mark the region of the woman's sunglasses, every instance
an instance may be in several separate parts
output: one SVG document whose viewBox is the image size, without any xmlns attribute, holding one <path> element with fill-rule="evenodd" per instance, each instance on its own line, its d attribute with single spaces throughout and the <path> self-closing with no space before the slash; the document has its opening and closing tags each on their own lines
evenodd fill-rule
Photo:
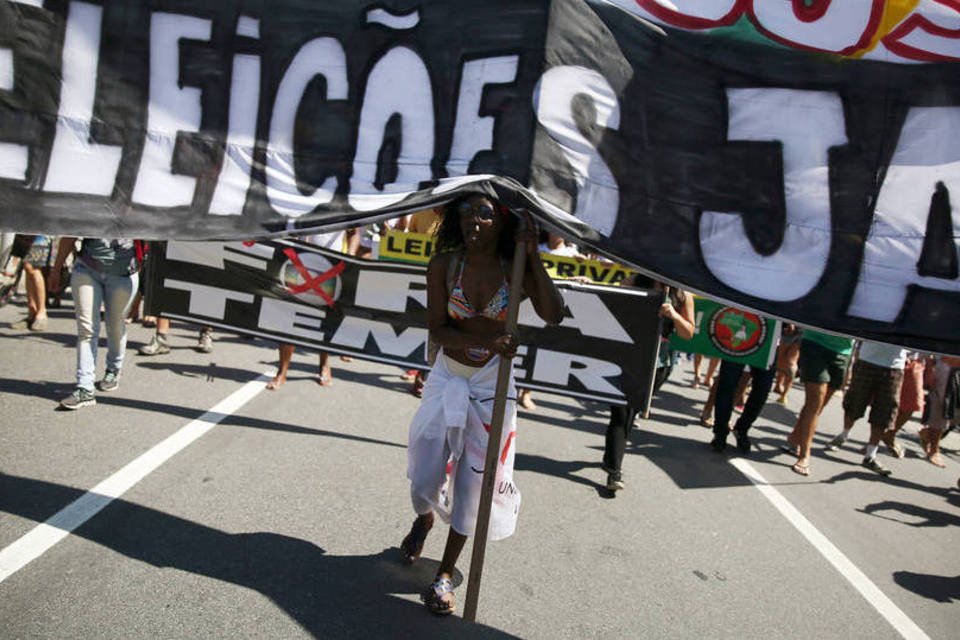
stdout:
<svg viewBox="0 0 960 640">
<path fill-rule="evenodd" d="M 469 202 L 461 202 L 457 209 L 459 216 L 462 218 L 472 217 L 481 221 L 488 221 L 493 220 L 496 214 L 496 210 L 489 203 L 477 203 L 473 204 Z"/>
</svg>

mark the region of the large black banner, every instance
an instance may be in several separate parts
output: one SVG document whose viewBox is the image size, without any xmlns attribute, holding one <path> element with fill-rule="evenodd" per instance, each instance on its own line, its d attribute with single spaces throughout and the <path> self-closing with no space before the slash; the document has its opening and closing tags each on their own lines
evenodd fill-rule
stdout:
<svg viewBox="0 0 960 640">
<path fill-rule="evenodd" d="M 362 260 L 347 255 L 288 240 L 234 243 L 172 242 L 150 246 L 148 313 L 221 327 L 245 333 L 397 365 L 403 368 L 427 368 L 426 267 Z M 647 408 L 659 341 L 659 314 L 662 294 L 650 291 L 560 282 L 566 310 L 562 324 L 549 328 L 538 317 L 527 299 L 521 304 L 519 326 L 522 345 L 513 365 L 518 386 L 617 404 L 631 403 Z"/>
<path fill-rule="evenodd" d="M 339 228 L 443 202 L 475 180 L 487 181 L 510 204 L 529 207 L 544 223 L 617 260 L 732 304 L 822 329 L 959 355 L 960 273 L 951 198 L 960 185 L 960 6 L 949 0 L 781 0 L 463 0 L 383 1 L 341 0 L 105 0 L 101 2 L 0 0 L 0 227 L 19 231 L 150 238 L 235 239 L 279 235 L 291 229 Z"/>
</svg>

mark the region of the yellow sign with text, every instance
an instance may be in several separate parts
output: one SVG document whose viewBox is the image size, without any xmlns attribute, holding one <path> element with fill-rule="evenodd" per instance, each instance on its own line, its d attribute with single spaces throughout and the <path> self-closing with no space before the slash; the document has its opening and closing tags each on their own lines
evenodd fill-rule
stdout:
<svg viewBox="0 0 960 640">
<path fill-rule="evenodd" d="M 568 279 L 581 278 L 597 283 L 611 285 L 618 285 L 635 272 L 617 264 L 595 260 L 541 253 L 540 257 L 549 275 L 555 279 Z M 379 259 L 384 260 L 422 264 L 428 263 L 434 249 L 434 239 L 432 235 L 405 232 L 389 229 L 381 237 L 379 247 Z"/>
</svg>

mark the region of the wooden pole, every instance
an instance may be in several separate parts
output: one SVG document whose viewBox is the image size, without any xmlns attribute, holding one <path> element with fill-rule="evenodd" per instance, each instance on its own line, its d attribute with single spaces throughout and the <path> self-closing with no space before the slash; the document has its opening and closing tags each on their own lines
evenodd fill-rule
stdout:
<svg viewBox="0 0 960 640">
<path fill-rule="evenodd" d="M 476 524 L 463 618 L 471 623 L 476 621 L 483 565 L 499 457 L 499 452 L 507 399 L 507 392 L 513 360 L 501 356 L 485 460 L 482 488 Z M 526 242 L 517 242 L 513 258 L 506 322 L 506 332 L 516 333 L 520 299 L 520 294 L 526 259 Z M 521 216 L 519 220 L 521 231 L 525 226 L 525 220 Z"/>
</svg>

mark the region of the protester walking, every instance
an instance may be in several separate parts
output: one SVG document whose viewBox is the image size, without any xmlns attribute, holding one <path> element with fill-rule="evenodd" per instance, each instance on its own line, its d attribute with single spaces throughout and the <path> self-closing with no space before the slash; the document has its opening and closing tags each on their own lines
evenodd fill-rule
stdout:
<svg viewBox="0 0 960 640">
<path fill-rule="evenodd" d="M 727 438 L 730 431 L 729 424 L 733 411 L 738 388 L 746 364 L 722 360 L 717 374 L 713 432 L 714 436 L 710 444 L 711 448 L 718 453 L 725 451 Z M 764 368 L 750 365 L 749 370 L 752 384 L 740 416 L 734 426 L 737 448 L 740 453 L 746 455 L 750 453 L 751 445 L 748 432 L 765 405 L 775 377 L 776 368 Z"/>
<path fill-rule="evenodd" d="M 864 467 L 884 476 L 893 473 L 876 459 L 879 444 L 884 437 L 891 438 L 894 431 L 907 355 L 907 350 L 901 347 L 863 340 L 858 350 L 857 358 L 852 367 L 851 383 L 843 397 L 844 422 L 842 431 L 827 443 L 827 450 L 838 450 L 846 441 L 856 421 L 864 415 L 868 406 L 870 407 L 869 423 L 871 430 L 869 440 L 862 463 Z M 897 452 L 898 445 L 889 439 L 891 449 L 898 458 L 903 456 Z"/>
<path fill-rule="evenodd" d="M 118 390 L 127 339 L 127 326 L 125 319 L 137 289 L 139 265 L 134 241 L 128 239 L 84 238 L 74 263 L 71 280 L 78 334 L 76 352 L 76 389 L 59 403 L 62 409 L 73 410 L 96 404 L 95 391 L 110 392 Z M 50 275 L 49 287 L 53 291 L 60 291 L 60 273 L 65 260 L 77 250 L 75 238 L 67 237 L 61 239 L 55 263 Z M 95 384 L 96 363 L 101 319 L 100 315 L 101 305 L 104 307 L 108 350 L 104 377 Z"/>
<path fill-rule="evenodd" d="M 804 330 L 799 353 L 800 380 L 804 385 L 805 397 L 804 404 L 791 433 L 787 436 L 787 442 L 782 449 L 798 458 L 791 468 L 797 474 L 807 477 L 810 473 L 810 451 L 817 426 L 820 414 L 834 393 L 842 388 L 853 345 L 853 339 L 835 336 L 811 330 Z"/>
<path fill-rule="evenodd" d="M 539 259 L 533 228 L 515 237 L 516 219 L 490 195 L 475 192 L 459 197 L 446 206 L 436 240 L 438 253 L 430 260 L 427 276 L 428 324 L 431 339 L 442 348 L 424 386 L 422 403 L 410 424 L 407 473 L 416 519 L 400 547 L 408 563 L 418 559 L 436 513 L 451 526 L 436 578 L 422 596 L 425 605 L 436 614 L 451 614 L 455 608 L 452 579 L 457 561 L 468 536 L 474 533 L 482 482 L 488 436 L 485 426 L 491 421 L 500 358 L 513 358 L 519 345 L 516 336 L 505 332 L 506 309 L 511 291 L 517 286 L 529 296 L 538 315 L 549 324 L 558 324 L 563 316 L 563 300 Z M 489 531 L 490 540 L 503 539 L 514 532 L 521 496 L 512 479 L 516 429 L 516 390 L 511 371 L 502 442 L 491 444 L 502 451 L 497 476 L 498 491 L 494 498 Z M 526 243 L 524 275 L 521 283 L 510 282 L 510 263 L 517 240 Z"/>
</svg>

